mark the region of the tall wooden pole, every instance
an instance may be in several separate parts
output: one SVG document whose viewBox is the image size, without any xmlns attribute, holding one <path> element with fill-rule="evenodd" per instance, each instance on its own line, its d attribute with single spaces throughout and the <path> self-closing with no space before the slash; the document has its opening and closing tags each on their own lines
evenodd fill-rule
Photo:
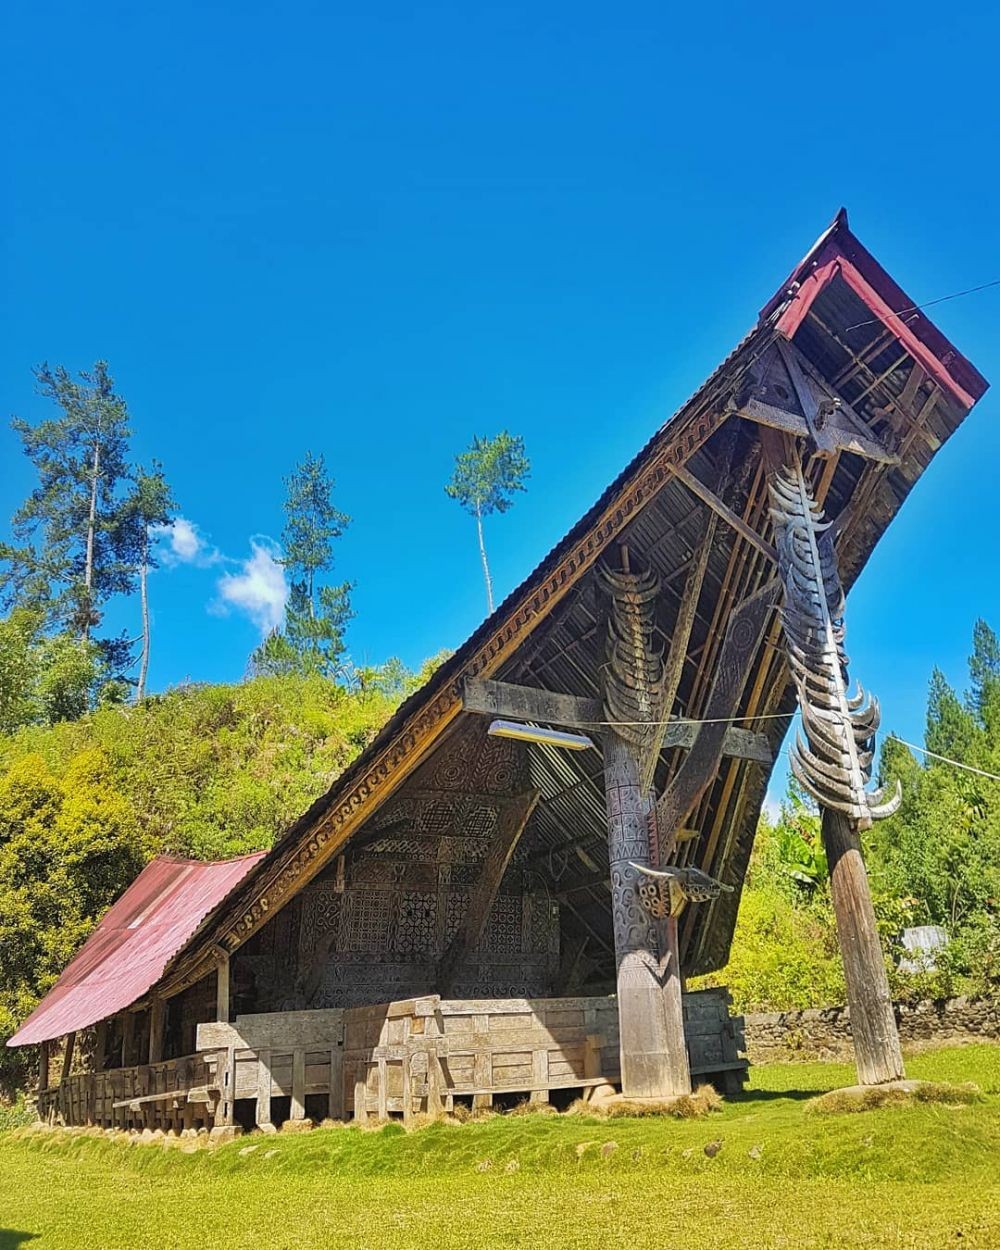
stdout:
<svg viewBox="0 0 1000 1250">
<path fill-rule="evenodd" d="M 217 1021 L 228 1022 L 230 1018 L 231 1005 L 230 990 L 230 956 L 224 955 L 217 966 L 217 994 L 216 1015 Z"/>
<path fill-rule="evenodd" d="M 823 808 L 822 829 L 830 872 L 831 892 L 845 977 L 858 1077 L 861 1084 L 872 1085 L 900 1079 L 905 1075 L 896 1022 L 864 863 L 857 831 L 847 816 L 830 808 Z"/>
<path fill-rule="evenodd" d="M 616 959 L 622 1090 L 627 1098 L 666 1098 L 691 1092 L 691 1082 L 684 1034 L 681 989 L 675 927 L 661 926 L 662 934 L 674 933 L 673 949 L 659 950 L 656 927 L 639 900 L 637 871 L 630 864 L 650 862 L 648 820 L 650 801 L 640 786 L 640 768 L 635 748 L 614 732 L 608 732 L 603 740 L 613 923 Z"/>
</svg>

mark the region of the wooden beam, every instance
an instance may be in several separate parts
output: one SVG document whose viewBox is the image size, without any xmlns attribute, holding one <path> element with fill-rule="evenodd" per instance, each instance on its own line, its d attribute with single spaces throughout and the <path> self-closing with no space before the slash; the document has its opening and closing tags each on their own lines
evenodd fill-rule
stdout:
<svg viewBox="0 0 1000 1250">
<path fill-rule="evenodd" d="M 463 682 L 463 707 L 465 711 L 532 722 L 549 723 L 580 728 L 598 725 L 604 718 L 600 699 L 584 698 L 506 682 L 471 678 Z"/>
<path fill-rule="evenodd" d="M 698 736 L 677 774 L 656 805 L 655 816 L 661 862 L 668 862 L 675 832 L 715 778 L 722 758 L 726 729 L 725 721 L 736 713 L 750 672 L 780 588 L 779 580 L 774 578 L 741 603 L 731 615 L 725 639 L 715 667 L 715 677 L 705 708 L 704 718 L 707 722 L 698 727 Z"/>
<path fill-rule="evenodd" d="M 439 962 L 436 977 L 440 993 L 445 993 L 450 986 L 458 968 L 475 947 L 481 938 L 502 880 L 523 832 L 540 798 L 540 791 L 532 790 L 509 801 L 502 811 L 492 845 L 484 860 L 478 881 L 472 891 L 463 923 Z"/>
<path fill-rule="evenodd" d="M 773 546 L 734 512 L 712 491 L 683 466 L 675 466 L 672 471 L 674 477 L 681 482 L 694 494 L 713 510 L 743 537 L 777 565 L 777 554 Z"/>
<path fill-rule="evenodd" d="M 605 718 L 601 702 L 595 699 L 581 698 L 503 682 L 469 678 L 465 683 L 463 701 L 465 710 L 484 714 L 523 719 L 591 730 L 601 725 Z M 723 754 L 770 765 L 773 759 L 770 746 L 764 734 L 730 725 L 723 731 Z M 664 727 L 662 749 L 690 749 L 698 737 L 699 725 L 682 720 L 668 722 Z"/>
<path fill-rule="evenodd" d="M 823 428 L 828 432 L 836 450 L 844 450 L 870 460 L 891 465 L 899 464 L 899 456 L 891 452 L 872 436 L 860 434 L 846 427 L 836 417 L 830 417 Z M 811 433 L 808 425 L 802 417 L 783 408 L 752 398 L 743 403 L 737 411 L 738 415 L 757 424 L 800 437 L 809 437 Z"/>
</svg>

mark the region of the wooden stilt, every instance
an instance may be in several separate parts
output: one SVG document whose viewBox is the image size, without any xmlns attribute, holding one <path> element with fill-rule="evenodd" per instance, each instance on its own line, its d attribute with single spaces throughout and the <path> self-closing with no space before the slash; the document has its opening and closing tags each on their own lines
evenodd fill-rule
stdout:
<svg viewBox="0 0 1000 1250">
<path fill-rule="evenodd" d="M 217 967 L 217 993 L 216 1020 L 227 1023 L 230 1019 L 230 962 L 228 954 L 219 963 Z"/>
<path fill-rule="evenodd" d="M 152 1064 L 159 1063 L 163 1057 L 166 1011 L 166 1003 L 164 999 L 159 997 L 154 997 L 151 1002 L 149 1017 L 149 1030 L 148 1063 Z"/>
<path fill-rule="evenodd" d="M 41 1042 L 39 1050 L 39 1071 L 38 1086 L 39 1094 L 48 1088 L 49 1084 L 50 1048 L 51 1044 L 49 1039 Z"/>
<path fill-rule="evenodd" d="M 830 872 L 831 894 L 836 918 L 838 938 L 843 961 L 858 1076 L 861 1084 L 878 1084 L 903 1078 L 904 1068 L 898 1033 L 869 887 L 858 835 L 847 816 L 826 807 L 823 811 L 822 828 Z"/>
</svg>

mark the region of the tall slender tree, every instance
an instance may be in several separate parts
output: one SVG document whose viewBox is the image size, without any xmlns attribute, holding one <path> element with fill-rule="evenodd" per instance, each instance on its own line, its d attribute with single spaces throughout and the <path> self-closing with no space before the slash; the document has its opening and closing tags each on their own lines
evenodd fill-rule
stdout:
<svg viewBox="0 0 1000 1250">
<path fill-rule="evenodd" d="M 154 532 L 156 528 L 168 525 L 173 519 L 176 505 L 159 462 L 154 461 L 150 469 L 137 466 L 134 472 L 134 485 L 131 493 L 125 502 L 120 520 L 122 546 L 131 551 L 139 585 L 142 627 L 140 664 L 135 696 L 137 703 L 145 697 L 150 654 L 151 636 L 148 587 L 149 572 L 159 566 L 155 555 Z"/>
<path fill-rule="evenodd" d="M 256 672 L 318 672 L 333 678 L 345 649 L 344 631 L 353 614 L 349 603 L 353 583 L 321 584 L 322 577 L 334 568 L 334 543 L 350 524 L 350 518 L 333 504 L 334 481 L 326 469 L 324 457 L 309 452 L 286 480 L 285 523 L 282 533 L 283 563 L 289 572 L 290 588 L 283 631 L 275 631 L 251 656 L 251 669 Z"/>
<path fill-rule="evenodd" d="M 493 587 L 484 539 L 483 518 L 495 512 L 504 513 L 512 506 L 514 493 L 526 489 L 524 483 L 530 472 L 530 463 L 526 455 L 523 438 L 502 431 L 492 439 L 475 437 L 467 450 L 457 455 L 454 474 L 445 488 L 446 493 L 460 504 L 476 521 L 478 542 L 486 589 L 489 613 L 494 611 Z"/>
<path fill-rule="evenodd" d="M 122 524 L 123 489 L 129 477 L 129 421 L 125 401 L 116 391 L 106 362 L 98 361 L 92 370 L 74 378 L 65 367 L 42 365 L 35 372 L 41 393 L 58 407 L 61 414 L 33 426 L 17 417 L 11 422 L 38 474 L 38 484 L 13 517 L 14 544 L 0 544 L 0 560 L 8 566 L 0 572 L 0 589 L 8 603 L 43 610 L 49 627 L 67 629 L 86 642 L 101 618 L 101 607 L 110 596 L 134 589 L 136 571 L 122 548 L 127 536 Z"/>
</svg>

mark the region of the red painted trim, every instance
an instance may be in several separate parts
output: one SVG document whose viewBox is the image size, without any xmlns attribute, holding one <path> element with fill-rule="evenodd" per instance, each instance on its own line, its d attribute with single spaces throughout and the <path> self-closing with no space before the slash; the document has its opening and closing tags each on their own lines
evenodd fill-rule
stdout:
<svg viewBox="0 0 1000 1250">
<path fill-rule="evenodd" d="M 931 377 L 969 410 L 980 396 L 970 393 L 935 353 L 898 315 L 831 236 L 812 263 L 813 267 L 778 318 L 776 325 L 777 331 L 790 341 L 801 326 L 816 298 L 839 275 L 871 312 L 873 317 L 881 321 Z M 949 345 L 950 356 L 963 360 Z"/>
<path fill-rule="evenodd" d="M 852 289 L 908 350 L 910 354 L 938 384 L 949 390 L 967 409 L 971 409 L 977 398 L 968 392 L 949 371 L 948 367 L 920 340 L 873 288 L 854 265 L 845 259 L 841 267 L 841 275 Z"/>
<path fill-rule="evenodd" d="M 777 331 L 790 341 L 805 319 L 812 304 L 822 291 L 839 274 L 840 262 L 837 257 L 822 265 L 818 265 L 803 281 L 776 323 Z"/>
</svg>

